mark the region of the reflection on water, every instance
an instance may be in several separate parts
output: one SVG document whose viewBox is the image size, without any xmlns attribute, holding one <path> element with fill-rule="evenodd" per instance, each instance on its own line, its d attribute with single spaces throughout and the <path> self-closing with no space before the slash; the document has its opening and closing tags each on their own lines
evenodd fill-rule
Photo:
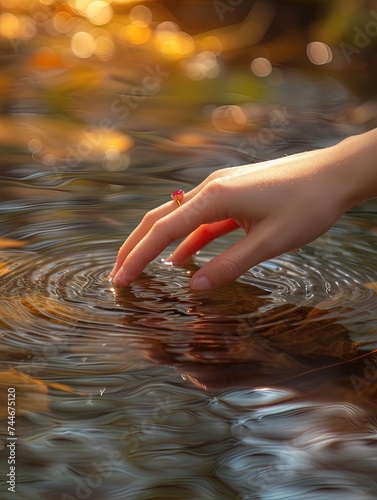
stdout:
<svg viewBox="0 0 377 500">
<path fill-rule="evenodd" d="M 280 69 L 266 83 L 241 73 L 236 78 L 225 71 L 213 37 L 191 37 L 170 25 L 156 29 L 166 13 L 160 6 L 137 9 L 122 30 L 117 23 L 93 31 L 93 43 L 82 37 L 89 19 L 101 26 L 87 2 L 76 2 L 76 12 L 66 6 L 49 17 L 49 33 L 23 42 L 18 56 L 2 58 L 0 134 L 0 327 L 1 447 L 0 499 L 61 500 L 233 499 L 237 500 L 330 499 L 371 500 L 377 497 L 376 393 L 377 389 L 377 289 L 376 264 L 377 202 L 365 202 L 342 217 L 328 233 L 306 247 L 258 265 L 233 284 L 216 291 L 193 293 L 188 284 L 194 270 L 240 237 L 235 233 L 212 243 L 183 268 L 164 264 L 169 248 L 127 289 L 115 289 L 107 278 L 119 246 L 147 210 L 169 199 L 170 193 L 180 187 L 187 190 L 216 168 L 259 160 L 331 144 L 351 133 L 360 131 L 350 115 L 355 99 L 332 79 L 313 80 L 302 74 Z M 17 477 L 16 494 L 8 491 L 7 409 L 4 403 L 8 387 L 16 387 Z M 81 15 L 78 36 L 68 35 L 76 64 L 64 58 L 67 22 L 73 23 Z M 149 76 L 157 86 L 143 99 L 129 101 L 126 97 Z M 8 16 L 0 31 L 1 36 L 11 40 L 24 26 Z M 260 2 L 260 30 L 267 30 L 273 14 L 267 2 Z M 122 16 L 118 3 L 94 2 L 103 14 Z M 149 52 L 154 37 L 159 37 L 158 57 Z M 50 36 L 56 44 L 51 52 L 44 50 Z M 84 51 L 90 47 L 95 51 L 87 64 Z M 223 50 L 248 51 L 239 44 Z M 14 2 L 25 15 L 26 2 Z M 50 12 L 53 2 L 41 2 Z M 238 40 L 225 36 L 230 45 Z M 155 24 L 150 30 L 152 10 Z"/>
</svg>

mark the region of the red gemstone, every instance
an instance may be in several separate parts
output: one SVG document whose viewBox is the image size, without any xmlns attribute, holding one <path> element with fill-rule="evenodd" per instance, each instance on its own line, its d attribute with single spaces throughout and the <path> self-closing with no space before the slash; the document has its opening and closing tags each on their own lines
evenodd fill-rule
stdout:
<svg viewBox="0 0 377 500">
<path fill-rule="evenodd" d="M 185 193 L 183 190 L 177 190 L 171 194 L 171 198 L 175 201 L 180 205 Z"/>
</svg>

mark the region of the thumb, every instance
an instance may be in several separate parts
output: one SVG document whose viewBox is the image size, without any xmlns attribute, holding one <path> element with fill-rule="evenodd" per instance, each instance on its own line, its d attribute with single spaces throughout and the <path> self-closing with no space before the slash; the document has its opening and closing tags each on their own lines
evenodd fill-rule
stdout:
<svg viewBox="0 0 377 500">
<path fill-rule="evenodd" d="M 233 282 L 245 272 L 255 265 L 269 258 L 277 256 L 284 250 L 278 237 L 278 233 L 274 231 L 270 224 L 266 220 L 256 226 L 241 240 L 221 254 L 215 257 L 201 268 L 191 279 L 191 288 L 194 290 L 203 290 L 217 288 Z"/>
</svg>

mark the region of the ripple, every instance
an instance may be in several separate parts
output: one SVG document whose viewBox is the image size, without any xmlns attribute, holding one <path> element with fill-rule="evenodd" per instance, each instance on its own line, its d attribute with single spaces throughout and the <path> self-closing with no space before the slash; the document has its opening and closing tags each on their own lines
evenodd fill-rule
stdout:
<svg viewBox="0 0 377 500">
<path fill-rule="evenodd" d="M 376 299 L 376 293 L 365 285 L 375 280 L 375 236 L 361 231 L 355 236 L 354 231 L 357 220 L 350 219 L 311 244 L 293 253 L 282 255 L 256 266 L 240 278 L 239 283 L 259 288 L 261 296 L 268 297 L 269 303 L 264 306 L 268 309 L 279 303 L 288 303 L 300 306 L 313 306 L 326 308 L 334 306 L 364 308 L 367 315 L 371 313 L 370 303 Z M 116 293 L 121 297 L 122 292 L 115 292 L 108 280 L 107 275 L 112 266 L 119 240 L 113 238 L 103 241 L 94 239 L 84 240 L 77 238 L 65 244 L 45 240 L 43 254 L 24 251 L 3 252 L 0 256 L 3 268 L 0 289 L 3 298 L 25 297 L 26 302 L 35 306 L 35 313 L 39 309 L 51 319 L 62 314 L 62 308 L 69 307 L 69 316 L 75 317 L 73 313 L 85 314 L 89 307 L 96 321 L 100 321 L 107 310 L 115 313 L 120 307 L 113 298 Z M 169 307 L 175 298 L 183 309 L 183 295 L 189 296 L 186 304 L 188 309 L 197 302 L 198 295 L 194 296 L 189 289 L 189 278 L 196 268 L 172 268 L 157 260 L 148 266 L 142 278 L 136 281 L 132 287 L 133 298 L 144 299 L 149 306 L 156 300 L 163 309 L 166 298 L 170 300 Z M 210 246 L 195 257 L 196 264 L 202 265 L 235 241 L 228 237 L 217 241 L 215 246 Z M 142 308 L 141 300 L 132 300 L 131 294 L 123 293 L 129 301 L 130 310 L 137 303 L 137 310 Z M 233 315 L 239 315 L 239 310 L 235 310 Z M 230 310 L 225 317 L 232 317 Z M 44 232 L 42 223 L 39 232 Z"/>
<path fill-rule="evenodd" d="M 334 360 L 356 355 L 355 349 L 346 339 L 346 334 L 360 345 L 373 349 L 377 341 L 372 334 L 377 320 L 377 293 L 366 285 L 375 279 L 375 235 L 359 227 L 359 218 L 350 214 L 322 238 L 294 253 L 285 254 L 260 264 L 243 275 L 237 283 L 216 291 L 197 293 L 189 289 L 189 278 L 198 268 L 235 241 L 236 235 L 221 239 L 195 256 L 194 263 L 184 267 L 166 266 L 161 258 L 151 263 L 137 280 L 128 288 L 116 290 L 108 280 L 108 273 L 113 264 L 120 238 L 81 237 L 76 234 L 74 238 L 56 239 L 55 232 L 45 239 L 43 250 L 36 241 L 37 250 L 5 251 L 0 253 L 2 280 L 0 287 L 1 322 L 8 346 L 15 357 L 26 351 L 25 340 L 34 350 L 33 360 L 48 359 L 52 354 L 78 350 L 80 345 L 91 344 L 91 349 L 117 349 L 119 341 L 127 345 L 129 361 L 135 352 L 158 363 L 172 364 L 185 374 L 183 366 L 234 362 L 243 363 L 270 359 L 268 366 L 290 367 L 294 373 L 308 367 L 307 360 L 297 358 L 299 351 L 325 356 L 329 362 L 330 349 L 334 350 Z M 289 337 L 298 341 L 303 331 L 318 330 L 310 344 L 288 344 Z M 322 346 L 319 351 L 314 343 L 322 337 L 321 324 L 331 335 L 327 352 Z M 198 384 L 198 371 L 191 366 L 189 377 Z M 289 358 L 277 357 L 276 348 L 285 349 Z M 43 234 L 50 222 L 39 223 L 39 232 Z M 335 344 L 344 346 L 342 355 Z"/>
<path fill-rule="evenodd" d="M 372 416 L 359 407 L 351 405 L 321 405 L 313 401 L 306 401 L 305 408 L 299 401 L 272 404 L 267 408 L 261 408 L 242 418 L 232 426 L 232 432 L 237 441 L 237 445 L 226 453 L 217 469 L 217 475 L 229 484 L 234 485 L 242 493 L 241 498 L 251 498 L 256 495 L 260 498 L 300 498 L 304 499 L 321 498 L 356 498 L 371 499 L 376 490 L 375 471 L 377 466 L 375 455 L 377 443 L 374 435 L 360 427 L 360 421 L 370 422 Z"/>
</svg>

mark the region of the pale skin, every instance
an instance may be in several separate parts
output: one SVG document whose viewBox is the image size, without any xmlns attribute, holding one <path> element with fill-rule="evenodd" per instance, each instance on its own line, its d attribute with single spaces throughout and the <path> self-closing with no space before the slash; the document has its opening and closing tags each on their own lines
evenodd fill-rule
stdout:
<svg viewBox="0 0 377 500">
<path fill-rule="evenodd" d="M 110 277 L 116 286 L 126 286 L 133 282 L 148 264 L 153 260 L 169 245 L 179 239 L 186 237 L 169 258 L 173 265 L 181 265 L 210 241 L 239 227 L 244 230 L 245 236 L 232 246 L 208 262 L 191 277 L 190 287 L 196 290 L 213 289 L 233 282 L 249 269 L 261 262 L 309 243 L 327 231 L 341 215 L 358 202 L 377 196 L 377 129 L 347 139 L 331 147 L 298 154 L 271 161 L 218 170 L 185 195 L 180 206 L 172 200 L 147 213 L 139 225 L 130 235 L 120 249 Z"/>
</svg>

